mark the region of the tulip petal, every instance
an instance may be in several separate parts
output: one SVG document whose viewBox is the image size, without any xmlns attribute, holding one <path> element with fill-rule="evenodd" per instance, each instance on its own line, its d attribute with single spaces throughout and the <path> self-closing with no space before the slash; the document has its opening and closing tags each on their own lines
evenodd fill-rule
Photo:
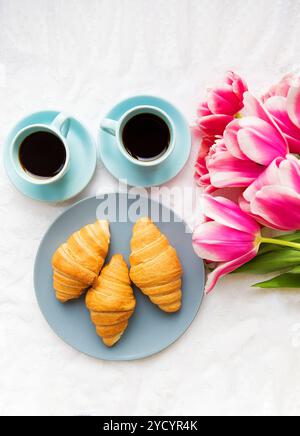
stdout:
<svg viewBox="0 0 300 436">
<path fill-rule="evenodd" d="M 202 175 L 200 171 L 196 168 L 198 167 L 196 165 L 195 178 L 195 179 L 198 185 L 204 188 L 205 188 L 206 192 L 213 192 L 216 188 L 214 188 L 211 185 L 210 175 L 208 174 Z M 211 188 L 213 188 L 212 191 L 211 190 Z"/>
<path fill-rule="evenodd" d="M 212 113 L 208 107 L 208 106 L 207 102 L 201 102 L 198 108 L 198 109 L 197 113 L 199 117 L 207 116 L 212 114 Z"/>
<path fill-rule="evenodd" d="M 267 122 L 273 123 L 273 122 L 270 116 L 263 106 L 260 101 L 249 92 L 244 93 L 244 100 L 245 112 L 247 116 L 251 116 L 259 118 Z"/>
<path fill-rule="evenodd" d="M 287 99 L 287 108 L 289 116 L 293 123 L 300 128 L 300 86 L 294 86 L 290 88 Z"/>
<path fill-rule="evenodd" d="M 249 92 L 244 93 L 244 97 L 245 115 L 247 116 L 256 117 L 264 121 L 273 125 L 275 124 L 270 115 L 263 104 L 254 96 Z"/>
<path fill-rule="evenodd" d="M 248 89 L 247 83 L 238 75 L 232 71 L 228 71 L 228 72 L 225 78 L 225 82 L 230 85 L 231 85 L 234 92 L 241 101 L 243 101 L 243 96 L 244 94 Z"/>
<path fill-rule="evenodd" d="M 207 185 L 204 189 L 204 193 L 209 194 L 211 194 L 215 192 L 218 188 L 217 188 L 212 185 Z"/>
<path fill-rule="evenodd" d="M 260 228 L 253 218 L 249 217 L 246 213 L 243 212 L 237 204 L 230 200 L 222 197 L 214 197 L 207 195 L 203 195 L 201 205 L 204 215 L 213 220 L 216 220 L 217 222 L 233 229 L 239 230 L 243 232 L 249 233 L 253 235 L 259 232 Z"/>
<path fill-rule="evenodd" d="M 245 253 L 253 249 L 255 242 L 255 238 L 253 235 L 233 229 L 213 221 L 209 221 L 198 226 L 195 231 L 193 237 L 193 246 L 196 253 L 200 258 L 209 259 L 216 262 L 230 261 L 239 257 Z"/>
<path fill-rule="evenodd" d="M 248 158 L 257 163 L 263 165 L 269 165 L 273 160 L 279 156 L 285 157 L 288 151 L 287 145 L 278 134 L 277 130 L 275 129 L 269 124 L 263 121 L 253 117 L 247 117 L 240 122 L 242 128 L 237 132 L 238 142 L 241 150 Z"/>
<path fill-rule="evenodd" d="M 237 135 L 240 129 L 240 120 L 234 120 L 227 126 L 224 132 L 224 141 L 229 152 L 235 157 L 242 160 L 248 160 L 247 156 L 241 151 L 238 141 Z"/>
<path fill-rule="evenodd" d="M 205 116 L 199 119 L 198 124 L 203 136 L 222 136 L 224 131 L 226 127 L 233 119 L 233 117 L 228 115 L 208 115 L 210 116 Z"/>
<path fill-rule="evenodd" d="M 209 153 L 210 150 L 214 142 L 211 138 L 204 138 L 201 142 L 197 159 L 197 163 L 202 162 L 200 163 L 206 167 L 205 160 L 205 159 Z"/>
<path fill-rule="evenodd" d="M 279 178 L 278 169 L 280 165 L 284 160 L 284 158 L 280 157 L 272 162 L 261 174 L 244 192 L 243 195 L 244 200 L 249 203 L 255 195 L 257 191 L 259 191 L 263 186 L 270 185 L 275 185 L 280 183 Z M 243 211 L 246 208 L 242 207 Z"/>
<path fill-rule="evenodd" d="M 195 178 L 197 182 L 200 186 L 207 187 L 205 186 L 211 185 L 210 180 L 210 176 L 207 169 L 206 160 L 212 146 L 214 142 L 211 138 L 204 138 L 201 142 L 199 152 L 195 166 Z"/>
<path fill-rule="evenodd" d="M 234 157 L 227 151 L 220 151 L 207 160 L 207 167 L 210 174 L 211 184 L 218 188 L 231 187 L 248 187 L 253 181 L 257 179 L 264 169 L 264 167 L 249 160 L 241 160 Z"/>
<path fill-rule="evenodd" d="M 223 87 L 217 88 L 212 89 L 209 93 L 207 101 L 210 111 L 215 114 L 220 114 L 235 115 L 242 107 L 241 103 L 237 96 L 234 93 L 231 86 L 227 85 L 223 85 Z"/>
<path fill-rule="evenodd" d="M 192 135 L 193 145 L 197 145 L 202 138 L 201 130 L 200 129 L 198 125 L 194 125 L 193 127 L 192 125 L 191 131 Z"/>
<path fill-rule="evenodd" d="M 249 215 L 251 215 L 250 205 L 249 201 L 245 200 L 244 193 L 240 195 L 239 201 L 239 205 L 242 211 L 243 211 Z M 250 187 L 252 186 L 251 184 Z"/>
<path fill-rule="evenodd" d="M 281 79 L 279 83 L 272 85 L 268 92 L 262 97 L 262 100 L 264 104 L 270 97 L 277 96 L 287 97 L 290 88 L 296 80 L 296 78 L 293 73 L 288 73 Z"/>
<path fill-rule="evenodd" d="M 286 160 L 281 162 L 279 168 L 279 180 L 281 185 L 289 187 L 296 192 L 300 194 L 300 161 L 296 157 L 292 155 L 288 155 Z"/>
<path fill-rule="evenodd" d="M 236 259 L 229 262 L 221 263 L 213 272 L 209 274 L 205 289 L 206 294 L 210 293 L 216 285 L 219 279 L 224 276 L 232 272 L 241 266 L 253 259 L 256 255 L 258 251 L 258 246 L 247 253 Z"/>
<path fill-rule="evenodd" d="M 266 223 L 267 221 L 269 227 L 282 230 L 296 230 L 300 229 L 300 195 L 296 193 L 293 189 L 286 187 L 274 185 L 276 186 L 266 186 L 257 192 L 250 205 L 251 212 L 257 216 L 262 218 Z"/>
<path fill-rule="evenodd" d="M 287 98 L 278 96 L 276 96 L 268 99 L 265 104 L 266 107 L 284 134 L 288 142 L 290 151 L 293 153 L 300 153 L 300 130 L 291 120 L 288 114 L 287 107 Z"/>
<path fill-rule="evenodd" d="M 262 120 L 271 125 L 276 129 L 278 134 L 281 138 L 286 144 L 287 147 L 287 142 L 283 134 L 280 129 L 276 123 L 273 119 L 271 115 L 258 99 L 248 92 L 247 91 L 244 95 L 244 101 L 245 111 L 246 115 L 253 117 L 256 117 Z"/>
</svg>

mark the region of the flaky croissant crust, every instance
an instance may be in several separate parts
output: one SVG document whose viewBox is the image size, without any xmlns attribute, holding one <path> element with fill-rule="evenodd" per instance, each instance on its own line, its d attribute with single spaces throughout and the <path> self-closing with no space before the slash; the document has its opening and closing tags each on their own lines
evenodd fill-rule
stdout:
<svg viewBox="0 0 300 436">
<path fill-rule="evenodd" d="M 121 255 L 115 255 L 107 266 L 104 267 L 99 277 L 94 283 L 93 287 L 88 292 L 86 298 L 86 304 L 91 314 L 91 318 L 96 328 L 97 333 L 102 339 L 105 345 L 110 347 L 116 344 L 120 339 L 127 327 L 129 318 L 133 315 L 136 304 L 136 302 L 130 282 L 128 266 Z"/>
<path fill-rule="evenodd" d="M 66 302 L 70 300 L 80 297 L 85 290 L 91 285 L 97 277 L 105 261 L 109 248 L 110 238 L 109 225 L 107 221 L 98 220 L 93 224 L 88 225 L 71 235 L 67 242 L 61 245 L 55 253 L 52 260 L 53 273 L 53 283 L 57 299 L 62 302 Z"/>
<path fill-rule="evenodd" d="M 141 218 L 135 225 L 133 231 L 133 236 L 131 242 L 131 251 L 130 262 L 131 266 L 130 275 L 132 282 L 141 289 L 143 293 L 149 297 L 153 303 L 157 305 L 165 312 L 177 312 L 181 307 L 182 294 L 181 287 L 182 267 L 176 251 L 170 244 L 168 240 L 160 231 L 149 218 Z"/>
</svg>

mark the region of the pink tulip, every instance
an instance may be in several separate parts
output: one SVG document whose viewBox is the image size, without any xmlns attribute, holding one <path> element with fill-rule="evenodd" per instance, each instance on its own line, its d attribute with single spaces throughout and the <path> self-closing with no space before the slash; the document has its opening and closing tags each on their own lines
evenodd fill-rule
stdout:
<svg viewBox="0 0 300 436">
<path fill-rule="evenodd" d="M 266 94 L 262 96 L 262 100 L 264 103 L 270 98 L 275 96 L 286 97 L 287 97 L 288 93 L 290 89 L 295 83 L 297 81 L 297 77 L 292 73 L 287 73 L 280 81 L 280 82 L 272 86 Z"/>
<path fill-rule="evenodd" d="M 221 86 L 209 90 L 208 93 L 207 101 L 200 103 L 198 110 L 198 119 L 196 123 L 196 127 L 203 138 L 204 137 L 215 138 L 222 135 L 226 126 L 233 120 L 235 115 L 243 108 L 243 94 L 248 89 L 246 84 L 242 78 L 236 74 L 230 71 L 225 77 Z"/>
<path fill-rule="evenodd" d="M 264 169 L 264 167 L 249 160 L 240 160 L 230 154 L 227 149 L 223 139 L 217 140 L 213 144 L 210 138 L 204 138 L 201 143 L 200 149 L 195 166 L 195 178 L 198 185 L 205 189 L 205 192 L 210 193 L 219 188 L 234 187 L 248 187 L 261 173 Z"/>
<path fill-rule="evenodd" d="M 243 95 L 248 89 L 247 85 L 243 79 L 232 71 L 229 71 L 226 75 L 223 82 L 219 87 L 213 88 L 209 91 L 208 95 L 207 102 L 208 107 L 213 114 L 220 114 L 233 116 L 237 114 L 243 107 Z"/>
<path fill-rule="evenodd" d="M 224 134 L 224 138 L 226 146 L 229 152 L 235 157 L 242 160 L 249 160 L 263 166 L 268 166 L 276 157 L 281 156 L 285 157 L 288 152 L 288 145 L 286 140 L 279 128 L 270 115 L 258 100 L 246 92 L 244 96 L 245 112 L 250 115 L 232 122 L 226 127 Z"/>
<path fill-rule="evenodd" d="M 210 184 L 216 188 L 235 187 L 247 187 L 261 174 L 264 169 L 264 167 L 248 159 L 240 159 L 232 155 L 227 148 L 224 139 L 216 141 L 214 145 L 210 149 L 205 161 Z"/>
<path fill-rule="evenodd" d="M 300 229 L 300 162 L 294 155 L 289 155 L 285 158 L 279 157 L 273 161 L 270 165 L 253 184 L 245 190 L 240 201 L 240 206 L 246 213 L 250 213 L 258 221 L 263 225 L 276 229 L 289 231 Z"/>
<path fill-rule="evenodd" d="M 225 275 L 235 270 L 255 257 L 258 251 L 261 240 L 260 228 L 256 221 L 241 210 L 237 204 L 229 200 L 222 197 L 213 197 L 205 194 L 202 199 L 202 210 L 206 221 L 195 228 L 193 239 L 193 244 L 196 254 L 203 259 L 208 259 L 212 262 L 218 262 L 216 269 L 209 275 L 206 287 L 206 293 L 210 293 L 220 278 Z"/>
</svg>

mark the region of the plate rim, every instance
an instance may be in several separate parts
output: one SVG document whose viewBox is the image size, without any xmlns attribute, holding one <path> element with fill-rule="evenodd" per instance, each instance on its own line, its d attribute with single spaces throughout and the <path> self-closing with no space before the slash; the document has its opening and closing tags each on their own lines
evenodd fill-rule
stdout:
<svg viewBox="0 0 300 436">
<path fill-rule="evenodd" d="M 86 201 L 97 199 L 97 195 L 92 195 L 80 200 L 62 211 L 50 225 L 44 234 L 39 244 L 35 257 L 33 275 L 34 292 L 36 301 L 43 318 L 54 335 L 68 346 L 80 353 L 94 359 L 102 361 L 113 362 L 126 362 L 142 360 L 155 356 L 165 351 L 173 345 L 183 337 L 191 327 L 199 313 L 205 296 L 204 290 L 206 273 L 203 259 L 199 258 L 199 263 L 203 273 L 202 288 L 202 294 L 199 299 L 199 303 L 195 314 L 189 322 L 187 327 L 176 337 L 170 341 L 168 345 L 155 351 L 150 351 L 136 355 L 131 355 L 126 358 L 122 357 L 113 357 L 109 358 L 103 357 L 98 357 L 82 350 L 70 343 L 54 330 L 48 321 L 40 304 L 36 281 L 38 261 L 43 244 L 48 234 L 64 214 L 71 210 L 73 208 Z M 183 224 L 188 225 L 185 220 L 176 213 L 172 207 L 168 208 L 173 212 L 175 217 L 179 218 Z M 151 195 L 148 199 L 164 207 L 166 207 L 163 203 L 151 198 Z M 125 194 L 118 192 L 111 192 L 102 195 L 121 194 Z M 144 195 L 139 194 L 141 197 L 146 198 Z"/>
<path fill-rule="evenodd" d="M 187 128 L 189 136 L 189 151 L 186 159 L 182 163 L 180 169 L 171 177 L 164 180 L 158 184 L 139 184 L 138 186 L 145 188 L 149 188 L 155 186 L 160 186 L 166 183 L 170 182 L 178 176 L 184 168 L 188 161 L 191 155 L 192 149 L 192 134 L 191 130 L 190 125 L 186 117 L 178 107 L 172 102 L 163 97 L 155 95 L 149 94 L 139 94 L 129 96 L 119 101 L 112 105 L 110 109 L 102 116 L 98 122 L 97 127 L 97 131 L 96 142 L 100 159 L 106 169 L 116 180 L 120 180 L 120 178 L 114 175 L 104 162 L 101 144 L 101 134 L 102 134 L 100 126 L 103 119 L 109 116 L 109 115 L 116 107 L 120 106 L 125 103 L 132 100 L 141 98 L 142 99 L 153 98 L 162 101 L 173 108 L 180 116 Z M 128 183 L 129 186 L 137 186 L 134 184 Z"/>
<path fill-rule="evenodd" d="M 8 152 L 7 148 L 9 147 L 8 141 L 9 137 L 13 134 L 14 129 L 21 123 L 30 118 L 36 116 L 40 114 L 45 114 L 49 113 L 58 114 L 62 112 L 56 109 L 42 109 L 44 110 L 35 111 L 26 115 L 22 117 L 17 121 L 11 125 L 5 138 L 4 143 L 2 155 L 3 155 L 3 166 L 6 174 L 11 184 L 16 191 L 17 192 L 23 195 L 27 198 L 40 203 L 49 204 L 61 204 L 70 201 L 75 198 L 83 192 L 91 182 L 95 174 L 97 167 L 98 160 L 97 143 L 95 139 L 86 125 L 83 121 L 75 116 L 71 115 L 70 114 L 70 118 L 74 119 L 79 125 L 81 125 L 88 135 L 89 136 L 93 151 L 94 159 L 93 158 L 94 163 L 89 180 L 83 187 L 82 189 L 71 196 L 67 196 L 62 199 L 55 200 L 38 198 L 32 196 L 27 192 L 17 187 L 10 174 L 8 169 L 8 165 L 11 166 L 12 162 L 6 157 Z"/>
</svg>

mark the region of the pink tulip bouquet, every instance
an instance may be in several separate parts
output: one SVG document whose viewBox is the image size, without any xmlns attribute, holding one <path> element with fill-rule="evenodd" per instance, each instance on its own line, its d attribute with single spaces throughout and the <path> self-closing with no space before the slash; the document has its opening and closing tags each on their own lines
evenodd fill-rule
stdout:
<svg viewBox="0 0 300 436">
<path fill-rule="evenodd" d="M 229 71 L 220 85 L 208 91 L 207 100 L 200 104 L 197 121 L 194 130 L 195 141 L 200 147 L 195 169 L 195 177 L 198 184 L 203 190 L 201 205 L 204 218 L 202 223 L 196 226 L 193 236 L 194 249 L 198 256 L 205 259 L 210 270 L 206 286 L 206 293 L 211 292 L 221 277 L 235 271 L 256 273 L 278 273 L 274 278 L 254 285 L 261 288 L 300 287 L 300 162 L 298 154 L 300 154 L 300 78 L 288 74 L 259 99 L 251 94 L 245 81 L 235 73 Z M 219 195 L 217 191 L 222 188 L 240 189 L 240 196 L 237 202 Z M 280 236 L 270 238 L 265 235 L 270 234 L 267 229 L 274 229 L 280 232 Z"/>
</svg>

